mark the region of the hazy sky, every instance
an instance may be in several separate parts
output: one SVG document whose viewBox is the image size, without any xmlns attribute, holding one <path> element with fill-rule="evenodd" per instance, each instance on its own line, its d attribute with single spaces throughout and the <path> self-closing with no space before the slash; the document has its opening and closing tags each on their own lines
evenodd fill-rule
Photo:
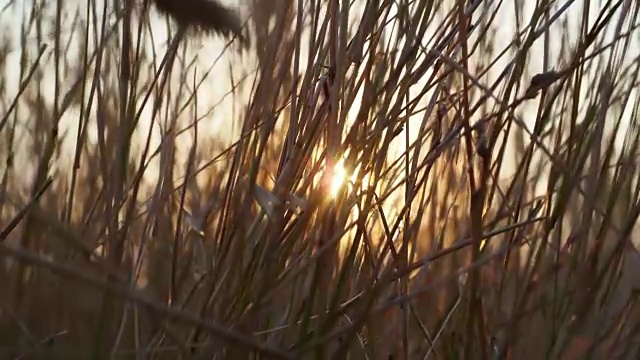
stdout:
<svg viewBox="0 0 640 360">
<path fill-rule="evenodd" d="M 216 74 L 205 81 L 198 93 L 199 113 L 203 114 L 214 104 L 218 104 L 215 113 L 206 121 L 202 121 L 200 126 L 203 137 L 214 131 L 235 139 L 237 132 L 232 133 L 230 121 L 233 107 L 232 101 L 223 99 L 230 89 L 230 83 L 225 75 L 231 63 L 237 68 L 251 68 L 253 63 L 251 57 L 240 60 L 237 56 L 231 59 L 225 55 L 216 64 L 212 72 Z M 18 42 L 23 10 L 29 8 L 31 1 L 17 0 L 16 4 L 3 12 L 0 18 L 3 29 L 12 39 L 11 52 L 4 70 L 9 97 L 15 96 L 18 88 L 19 62 L 20 51 Z M 566 20 L 566 28 L 570 30 L 565 33 L 561 28 L 562 20 L 551 26 L 551 42 L 550 69 L 558 69 L 567 64 L 567 59 L 559 58 L 559 48 L 563 35 L 573 47 L 578 36 L 576 30 L 580 25 L 584 2 L 589 0 L 573 1 L 562 19 Z M 484 1 L 474 15 L 475 20 L 491 15 L 491 9 L 484 6 L 501 4 L 493 34 L 495 53 L 499 53 L 513 41 L 516 27 L 514 19 L 515 14 L 514 2 Z M 190 44 L 191 56 L 198 57 L 198 75 L 202 76 L 218 58 L 224 46 L 224 42 L 217 38 L 211 38 L 200 42 L 192 40 Z M 530 52 L 528 77 L 542 71 L 543 43 L 540 38 Z M 61 125 L 70 131 L 65 147 L 69 150 L 73 149 L 78 112 L 77 109 L 72 109 L 65 114 Z M 152 24 L 157 50 L 161 55 L 166 44 L 167 34 L 163 18 L 154 17 Z M 513 52 L 510 51 L 494 65 L 492 70 L 481 80 L 485 83 L 491 83 L 494 77 L 513 61 Z M 52 58 L 53 43 L 49 43 L 49 48 L 44 58 L 46 62 L 45 83 L 53 83 Z M 523 120 L 531 126 L 538 100 L 534 100 L 522 107 Z M 151 106 L 147 104 L 138 136 L 143 140 L 146 135 L 146 129 L 151 123 Z M 528 23 L 535 1 L 522 1 L 523 27 Z M 66 8 L 70 13 L 79 8 L 84 9 L 84 0 L 66 0 Z M 625 61 L 629 62 L 638 56 L 638 45 L 640 41 L 636 33 L 635 46 L 627 53 Z M 595 20 L 600 8 L 599 2 L 591 1 L 591 23 Z M 31 50 L 35 51 L 39 46 L 35 41 L 35 35 L 33 31 L 29 35 Z M 64 78 L 63 91 L 74 81 L 73 73 Z M 41 88 L 49 100 L 53 98 L 53 86 Z M 190 143 L 190 135 L 186 135 L 181 143 L 184 152 Z M 69 29 L 72 21 L 68 14 L 63 27 Z M 412 124 L 419 125 L 423 114 L 418 114 Z M 154 142 L 157 146 L 160 140 L 159 132 L 155 131 Z M 566 4 L 566 0 L 556 3 L 555 11 Z M 247 0 L 242 0 L 239 7 L 246 16 L 246 7 L 241 4 Z M 5 7 L 7 0 L 0 0 L 0 9 Z M 251 85 L 250 80 L 245 89 L 245 97 Z M 76 60 L 72 51 L 69 57 L 72 62 Z M 303 54 L 301 65 L 305 66 L 306 58 Z M 423 42 L 427 47 L 430 39 L 426 37 Z M 229 0 L 225 0 L 227 4 L 240 4 Z M 50 11 L 55 7 L 55 3 L 49 3 Z M 450 9 L 450 5 L 442 5 L 441 9 Z M 424 84 L 419 82 L 415 87 L 419 89 Z M 79 43 L 79 38 L 70 39 Z M 355 113 L 358 109 L 351 109 L 351 113 Z M 241 60 L 245 66 L 238 66 Z M 148 53 L 151 58 L 150 47 Z"/>
</svg>

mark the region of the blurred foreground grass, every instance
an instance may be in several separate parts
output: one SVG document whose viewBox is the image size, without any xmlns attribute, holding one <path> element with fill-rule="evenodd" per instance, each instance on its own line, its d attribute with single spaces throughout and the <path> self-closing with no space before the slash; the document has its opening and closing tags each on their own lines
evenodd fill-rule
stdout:
<svg viewBox="0 0 640 360">
<path fill-rule="evenodd" d="M 635 247 L 640 201 L 638 174 L 640 101 L 638 1 L 417 1 L 402 0 L 320 1 L 249 0 L 241 7 L 249 46 L 239 50 L 228 31 L 224 39 L 181 29 L 138 1 L 9 2 L 0 14 L 4 36 L 0 51 L 0 221 L 0 359 L 242 359 L 246 358 L 339 359 L 638 359 L 640 320 L 638 294 L 640 258 Z"/>
</svg>

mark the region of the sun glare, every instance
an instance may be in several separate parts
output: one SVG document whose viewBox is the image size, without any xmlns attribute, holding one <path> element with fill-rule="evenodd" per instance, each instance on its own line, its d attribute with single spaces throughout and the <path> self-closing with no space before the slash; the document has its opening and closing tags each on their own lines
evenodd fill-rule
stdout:
<svg viewBox="0 0 640 360">
<path fill-rule="evenodd" d="M 333 198 L 337 197 L 339 193 L 343 187 L 347 182 L 348 178 L 346 169 L 344 167 L 343 160 L 340 160 L 336 165 L 333 171 L 331 180 L 330 193 Z"/>
</svg>

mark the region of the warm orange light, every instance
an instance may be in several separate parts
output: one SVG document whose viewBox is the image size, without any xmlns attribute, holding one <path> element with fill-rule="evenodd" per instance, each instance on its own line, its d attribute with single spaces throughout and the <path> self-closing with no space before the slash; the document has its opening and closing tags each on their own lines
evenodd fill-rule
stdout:
<svg viewBox="0 0 640 360">
<path fill-rule="evenodd" d="M 344 166 L 344 161 L 342 158 L 335 166 L 333 170 L 332 177 L 330 180 L 330 193 L 333 198 L 337 197 L 339 193 L 342 189 L 348 182 L 348 175 L 346 170 Z"/>
</svg>

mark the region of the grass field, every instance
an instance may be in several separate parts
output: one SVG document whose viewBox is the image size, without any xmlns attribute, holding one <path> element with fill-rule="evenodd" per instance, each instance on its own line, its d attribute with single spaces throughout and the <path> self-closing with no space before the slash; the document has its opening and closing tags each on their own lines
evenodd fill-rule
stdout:
<svg viewBox="0 0 640 360">
<path fill-rule="evenodd" d="M 249 0 L 219 4 L 203 0 L 43 1 L 6 0 L 0 7 L 0 184 L 0 359 L 640 359 L 640 226 L 640 163 L 640 2 L 633 0 L 474 0 L 297 0 Z"/>
</svg>

